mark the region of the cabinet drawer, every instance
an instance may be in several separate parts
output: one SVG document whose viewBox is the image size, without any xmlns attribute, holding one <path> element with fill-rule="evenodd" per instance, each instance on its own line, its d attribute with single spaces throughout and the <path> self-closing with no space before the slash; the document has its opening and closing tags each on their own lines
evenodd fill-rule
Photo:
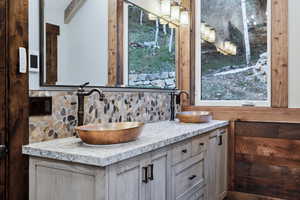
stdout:
<svg viewBox="0 0 300 200">
<path fill-rule="evenodd" d="M 197 156 L 193 157 L 189 159 L 184 162 L 177 164 L 174 168 L 173 174 L 174 180 L 174 189 L 173 193 L 176 199 L 186 195 L 188 193 L 195 187 L 200 188 L 204 186 L 205 185 L 204 176 L 204 154 L 202 153 Z"/>
<path fill-rule="evenodd" d="M 201 187 L 203 188 L 197 187 L 194 188 L 194 189 L 185 195 L 179 198 L 178 200 L 204 200 L 208 199 L 206 198 L 207 196 L 207 192 L 206 194 L 207 190 L 206 187 Z"/>
<path fill-rule="evenodd" d="M 193 139 L 192 142 L 192 156 L 195 156 L 207 150 L 207 145 L 209 138 L 209 136 L 207 135 L 205 136 L 199 136 Z"/>
<path fill-rule="evenodd" d="M 176 164 L 185 160 L 191 157 L 191 141 L 183 143 L 181 143 L 173 147 L 172 152 L 172 163 L 175 164 Z"/>
</svg>

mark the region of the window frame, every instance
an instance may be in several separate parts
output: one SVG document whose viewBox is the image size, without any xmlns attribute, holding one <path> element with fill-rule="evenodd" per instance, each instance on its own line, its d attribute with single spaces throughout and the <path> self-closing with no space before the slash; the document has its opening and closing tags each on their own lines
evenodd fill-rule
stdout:
<svg viewBox="0 0 300 200">
<path fill-rule="evenodd" d="M 129 4 L 131 4 L 138 7 L 146 12 L 151 13 L 151 12 L 145 9 L 140 7 L 132 2 L 128 2 L 125 0 L 123 2 L 123 67 L 123 84 L 125 85 L 129 85 L 129 73 L 128 69 L 129 65 L 129 58 L 128 54 L 129 50 L 128 43 L 129 39 L 128 28 L 128 10 Z M 163 90 L 173 90 L 178 88 L 179 84 L 179 58 L 178 54 L 179 46 L 178 48 L 179 42 L 178 32 L 179 28 L 175 28 L 174 31 L 174 36 L 173 40 L 175 41 L 175 50 L 174 48 L 175 54 L 175 88 L 173 89 L 169 88 L 171 89 L 160 88 Z M 152 88 L 155 89 L 157 88 Z"/>
<path fill-rule="evenodd" d="M 202 88 L 201 83 L 202 79 L 201 68 L 201 41 L 201 34 L 200 30 L 201 16 L 201 0 L 195 2 L 195 12 L 194 10 L 195 16 L 195 105 L 198 106 L 237 106 L 235 107 L 244 106 L 249 106 L 249 105 L 257 107 L 271 107 L 272 89 L 272 81 L 271 77 L 272 77 L 271 71 L 272 67 L 272 53 L 271 55 L 272 49 L 272 11 L 271 6 L 272 8 L 272 0 L 268 0 L 267 7 L 268 14 L 267 18 L 268 44 L 267 50 L 268 54 L 268 60 L 269 72 L 267 75 L 267 92 L 268 96 L 266 101 L 244 100 L 201 100 Z"/>
</svg>

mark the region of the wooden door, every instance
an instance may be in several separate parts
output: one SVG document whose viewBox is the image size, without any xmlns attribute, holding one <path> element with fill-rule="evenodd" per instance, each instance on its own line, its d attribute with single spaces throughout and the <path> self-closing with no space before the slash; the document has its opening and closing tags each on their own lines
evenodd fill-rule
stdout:
<svg viewBox="0 0 300 200">
<path fill-rule="evenodd" d="M 169 184 L 168 180 L 170 177 L 169 172 L 170 174 L 170 166 L 171 168 L 170 160 L 169 151 L 165 150 L 161 150 L 161 151 L 153 153 L 151 160 L 151 164 L 149 166 L 149 174 L 150 182 L 149 182 L 151 194 L 150 195 L 150 199 L 153 200 L 167 200 L 168 198 L 168 184 Z"/>
<path fill-rule="evenodd" d="M 114 165 L 110 167 L 109 188 L 109 200 L 150 200 L 149 198 L 148 184 L 150 182 L 144 182 L 146 174 L 145 175 L 145 170 L 147 170 L 147 166 L 149 166 L 150 162 L 150 157 L 144 156 L 143 158 L 139 158 L 133 159 L 119 163 Z"/>
</svg>

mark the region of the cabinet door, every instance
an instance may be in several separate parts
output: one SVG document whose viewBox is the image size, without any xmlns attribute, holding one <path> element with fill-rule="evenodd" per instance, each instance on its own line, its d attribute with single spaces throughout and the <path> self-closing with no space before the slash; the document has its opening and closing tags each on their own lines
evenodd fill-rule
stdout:
<svg viewBox="0 0 300 200">
<path fill-rule="evenodd" d="M 168 181 L 170 170 L 170 160 L 169 151 L 165 150 L 161 150 L 161 151 L 153 153 L 151 160 L 151 164 L 149 166 L 149 171 L 148 169 L 149 177 L 149 182 L 151 194 L 151 200 L 167 200 L 168 198 Z"/>
<path fill-rule="evenodd" d="M 227 153 L 228 153 L 227 149 L 228 145 L 227 132 L 223 130 L 218 130 L 214 132 L 213 132 L 210 137 L 208 147 L 208 166 L 207 170 L 208 182 L 208 200 L 222 200 L 225 198 L 227 191 Z"/>
<path fill-rule="evenodd" d="M 227 191 L 227 168 L 228 148 L 228 135 L 226 131 L 224 129 L 218 136 L 218 144 L 216 150 L 216 183 L 217 189 L 216 187 L 217 199 L 222 200 L 225 198 Z"/>
<path fill-rule="evenodd" d="M 217 135 L 216 133 L 212 133 L 210 137 L 207 149 L 207 159 L 208 159 L 206 171 L 207 177 L 207 184 L 208 196 L 208 200 L 217 200 L 216 191 L 216 163 L 217 145 Z"/>
<path fill-rule="evenodd" d="M 109 200 L 149 200 L 149 196 L 147 196 L 148 191 L 147 190 L 147 185 L 150 184 L 145 182 L 145 172 L 146 166 L 150 165 L 150 157 L 144 156 L 143 159 L 139 158 L 130 160 L 116 164 L 110 167 L 110 175 L 108 183 L 109 193 Z"/>
</svg>

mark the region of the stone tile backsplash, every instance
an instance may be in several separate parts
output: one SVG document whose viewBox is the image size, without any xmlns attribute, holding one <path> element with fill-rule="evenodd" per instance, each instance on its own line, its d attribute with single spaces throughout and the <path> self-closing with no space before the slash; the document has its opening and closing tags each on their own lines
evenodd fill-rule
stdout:
<svg viewBox="0 0 300 200">
<path fill-rule="evenodd" d="M 166 93 L 134 92 L 105 92 L 105 100 L 101 103 L 98 99 L 98 94 L 95 94 L 85 99 L 85 124 L 107 122 L 124 122 L 129 121 L 152 122 L 170 119 L 170 96 Z M 30 96 L 52 96 L 53 100 L 52 112 L 52 116 L 30 117 L 29 121 L 30 139 L 30 143 L 44 141 L 59 138 L 63 138 L 73 136 L 75 135 L 75 128 L 77 124 L 77 97 L 75 92 L 61 91 L 30 91 Z"/>
</svg>

